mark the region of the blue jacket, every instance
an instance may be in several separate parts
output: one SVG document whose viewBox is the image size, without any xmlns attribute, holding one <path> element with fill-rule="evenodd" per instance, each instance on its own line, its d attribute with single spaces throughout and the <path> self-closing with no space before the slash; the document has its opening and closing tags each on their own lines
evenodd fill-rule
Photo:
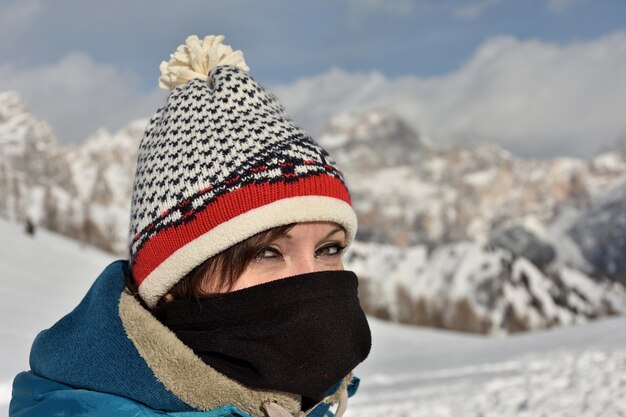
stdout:
<svg viewBox="0 0 626 417">
<path fill-rule="evenodd" d="M 52 327 L 40 333 L 34 341 L 30 356 L 31 371 L 18 374 L 13 382 L 13 394 L 9 410 L 9 417 L 90 416 L 142 417 L 157 416 L 200 417 L 262 417 L 261 404 L 266 401 L 276 402 L 294 414 L 299 410 L 299 399 L 293 394 L 248 388 L 214 370 L 203 362 L 170 331 L 160 323 L 132 296 L 125 290 L 124 277 L 126 261 L 116 261 L 107 267 L 96 280 L 81 303 Z M 337 401 L 341 391 L 346 390 L 351 397 L 356 391 L 359 379 L 347 376 L 327 392 L 327 397 L 307 413 L 307 417 L 321 417 L 326 415 L 331 404 Z"/>
</svg>

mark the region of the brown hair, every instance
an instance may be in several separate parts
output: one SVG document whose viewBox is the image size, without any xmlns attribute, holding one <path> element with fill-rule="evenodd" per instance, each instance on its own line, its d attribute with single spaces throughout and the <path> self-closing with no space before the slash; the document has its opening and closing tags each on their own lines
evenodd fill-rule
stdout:
<svg viewBox="0 0 626 417">
<path fill-rule="evenodd" d="M 287 234 L 295 224 L 279 226 L 259 233 L 241 242 L 206 260 L 187 274 L 167 292 L 175 299 L 197 299 L 208 294 L 202 291 L 203 283 L 208 276 L 212 277 L 211 287 L 212 291 L 230 291 L 250 263 L 267 244 Z M 138 288 L 128 268 L 126 275 L 126 285 L 133 295 L 138 296 Z M 160 299 L 158 306 L 164 302 L 164 298 Z"/>
</svg>

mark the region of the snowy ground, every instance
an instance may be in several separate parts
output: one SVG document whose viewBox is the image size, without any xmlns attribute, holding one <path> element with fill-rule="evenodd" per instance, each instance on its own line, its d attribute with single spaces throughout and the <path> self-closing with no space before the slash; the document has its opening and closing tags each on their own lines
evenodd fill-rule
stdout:
<svg viewBox="0 0 626 417">
<path fill-rule="evenodd" d="M 495 416 L 626 416 L 626 319 L 622 317 L 584 325 L 499 339 L 494 339 L 404 327 L 375 320 L 370 321 L 374 336 L 374 345 L 371 357 L 356 371 L 363 379 L 359 394 L 351 401 L 347 415 L 363 417 L 372 416 L 400 417 Z"/>
<path fill-rule="evenodd" d="M 373 349 L 369 359 L 356 370 L 362 381 L 360 393 L 350 401 L 347 415 L 351 417 L 450 416 L 626 416 L 626 318 L 622 317 L 579 326 L 502 338 L 492 338 L 398 325 L 371 319 Z M 0 353 L 0 415 L 7 415 L 11 379 L 19 371 L 28 368 L 28 352 L 30 344 L 38 331 L 50 325 L 76 305 L 94 278 L 112 258 L 67 239 L 41 231 L 34 239 L 25 235 L 21 227 L 0 220 L 0 297 L 1 336 Z"/>
</svg>

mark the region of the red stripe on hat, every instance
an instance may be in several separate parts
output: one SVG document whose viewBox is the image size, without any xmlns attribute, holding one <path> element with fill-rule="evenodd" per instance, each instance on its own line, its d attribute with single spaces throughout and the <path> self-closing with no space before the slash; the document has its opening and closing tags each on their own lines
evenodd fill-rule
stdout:
<svg viewBox="0 0 626 417">
<path fill-rule="evenodd" d="M 213 201 L 202 212 L 195 212 L 195 217 L 192 221 L 167 228 L 162 230 L 145 242 L 134 258 L 133 277 L 139 286 L 151 272 L 180 248 L 221 224 L 239 215 L 254 209 L 282 199 L 303 196 L 324 196 L 336 198 L 351 204 L 348 192 L 343 182 L 334 176 L 326 175 L 320 175 L 304 178 L 292 183 L 275 183 L 251 184 L 224 194 Z"/>
</svg>

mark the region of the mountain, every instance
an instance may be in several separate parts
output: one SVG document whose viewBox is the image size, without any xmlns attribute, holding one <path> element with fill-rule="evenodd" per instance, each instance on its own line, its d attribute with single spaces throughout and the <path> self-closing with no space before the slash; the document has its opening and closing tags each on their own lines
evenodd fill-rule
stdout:
<svg viewBox="0 0 626 417">
<path fill-rule="evenodd" d="M 604 195 L 593 202 L 589 210 L 583 215 L 578 218 L 570 228 L 570 234 L 580 247 L 585 257 L 590 263 L 594 272 L 608 276 L 626 285 L 626 178 L 607 191 Z"/>
<path fill-rule="evenodd" d="M 338 115 L 318 140 L 330 149 L 345 173 L 360 216 L 360 233 L 363 240 L 402 245 L 425 244 L 471 240 L 483 245 L 488 244 L 494 236 L 520 219 L 546 226 L 557 222 L 560 215 L 574 210 L 579 213 L 590 209 L 593 200 L 608 190 L 626 173 L 626 159 L 620 152 L 608 152 L 589 161 L 570 158 L 561 158 L 550 160 L 529 160 L 521 159 L 494 145 L 485 144 L 474 147 L 460 147 L 437 148 L 427 145 L 430 141 L 422 139 L 388 111 L 369 111 L 359 115 Z M 358 129 L 343 120 L 357 121 Z M 393 130 L 387 126 L 400 126 Z"/>
<path fill-rule="evenodd" d="M 33 173 L 39 177 L 48 173 L 47 166 L 41 162 L 48 155 L 54 152 L 55 139 L 48 125 L 44 122 L 39 121 L 29 114 L 18 94 L 14 92 L 0 93 L 0 147 L 2 160 L 10 159 L 14 168 Z"/>
<path fill-rule="evenodd" d="M 626 155 L 617 150 L 600 155 L 590 161 L 567 158 L 548 160 L 523 160 L 495 146 L 436 148 L 387 109 L 371 109 L 364 112 L 340 114 L 334 118 L 319 139 L 343 167 L 359 217 L 358 241 L 346 258 L 346 264 L 363 278 L 362 297 L 367 311 L 372 315 L 401 322 L 485 333 L 507 333 L 582 322 L 601 316 L 620 314 L 626 311 L 626 293 L 619 278 L 625 269 L 623 255 L 626 249 L 626 187 L 620 186 L 626 173 Z"/>
<path fill-rule="evenodd" d="M 75 238 L 120 255 L 125 252 L 129 217 L 130 197 L 139 141 L 146 124 L 145 120 L 134 121 L 113 135 L 103 128 L 77 146 L 60 146 L 46 123 L 37 120 L 29 113 L 17 94 L 11 92 L 0 95 L 0 193 L 5 197 L 0 200 L 0 217 L 22 223 L 31 223 Z"/>
<path fill-rule="evenodd" d="M 383 244 L 355 242 L 345 257 L 345 264 L 361 278 L 360 298 L 365 311 L 370 315 L 403 323 L 490 334 L 502 334 L 582 323 L 601 317 L 626 313 L 626 289 L 620 284 L 605 278 L 591 277 L 580 271 L 561 265 L 543 270 L 525 258 L 499 248 L 487 249 L 472 242 L 459 242 L 441 245 L 432 250 L 422 245 L 403 248 Z"/>
<path fill-rule="evenodd" d="M 421 154 L 430 150 L 430 146 L 403 120 L 399 118 L 385 108 L 367 110 L 356 114 L 345 113 L 333 118 L 318 141 L 324 147 L 344 166 L 353 169 L 372 171 L 385 168 L 418 163 L 422 158 Z"/>
<path fill-rule="evenodd" d="M 523 160 L 494 145 L 437 147 L 389 109 L 380 107 L 336 115 L 318 139 L 343 168 L 359 218 L 358 242 L 346 258 L 346 266 L 360 272 L 366 308 L 371 314 L 403 322 L 489 333 L 505 333 L 575 323 L 624 311 L 622 285 L 624 229 L 622 223 L 624 198 L 618 197 L 626 170 L 626 159 L 620 150 L 609 151 L 589 161 L 567 158 L 548 160 Z M 0 217 L 24 224 L 27 231 L 43 227 L 86 242 L 119 256 L 126 257 L 129 206 L 138 144 L 147 121 L 136 120 L 114 134 L 102 129 L 77 146 L 59 146 L 47 125 L 30 115 L 16 93 L 5 93 L 0 98 Z"/>
</svg>

